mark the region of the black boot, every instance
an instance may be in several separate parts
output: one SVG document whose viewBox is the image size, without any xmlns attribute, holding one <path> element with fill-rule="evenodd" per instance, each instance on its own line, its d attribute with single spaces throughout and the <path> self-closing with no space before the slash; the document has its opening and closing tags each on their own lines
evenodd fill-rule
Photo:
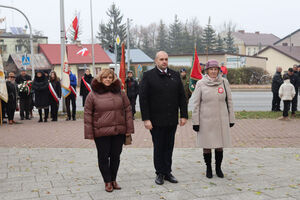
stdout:
<svg viewBox="0 0 300 200">
<path fill-rule="evenodd" d="M 44 109 L 45 115 L 44 122 L 47 122 L 48 117 L 49 113 L 49 109 Z"/>
<path fill-rule="evenodd" d="M 211 178 L 213 177 L 212 173 L 211 162 L 212 154 L 210 153 L 203 153 L 204 159 L 207 167 L 206 172 L 206 176 L 207 178 Z"/>
<path fill-rule="evenodd" d="M 221 169 L 221 165 L 223 157 L 223 151 L 215 151 L 215 162 L 216 166 L 215 167 L 217 176 L 221 178 L 224 178 L 224 175 Z"/>
<path fill-rule="evenodd" d="M 38 122 L 43 122 L 42 117 L 42 109 L 38 109 L 39 116 L 40 118 Z"/>
</svg>

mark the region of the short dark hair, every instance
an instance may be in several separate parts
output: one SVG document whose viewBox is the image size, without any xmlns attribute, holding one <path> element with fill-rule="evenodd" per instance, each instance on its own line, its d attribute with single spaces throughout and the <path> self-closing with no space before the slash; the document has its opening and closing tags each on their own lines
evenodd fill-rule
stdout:
<svg viewBox="0 0 300 200">
<path fill-rule="evenodd" d="M 284 74 L 283 76 L 283 80 L 291 79 L 290 78 L 290 76 L 288 74 Z"/>
<path fill-rule="evenodd" d="M 293 68 L 289 68 L 288 70 L 289 72 L 293 72 L 294 71 Z"/>
</svg>

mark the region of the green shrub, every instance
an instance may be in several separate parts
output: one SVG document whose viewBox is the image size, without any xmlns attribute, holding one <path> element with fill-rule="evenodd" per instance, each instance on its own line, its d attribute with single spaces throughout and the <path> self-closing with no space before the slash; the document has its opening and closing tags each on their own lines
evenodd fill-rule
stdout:
<svg viewBox="0 0 300 200">
<path fill-rule="evenodd" d="M 261 82 L 261 78 L 265 75 L 268 75 L 268 73 L 261 68 L 257 67 L 243 67 L 241 68 L 234 68 L 236 69 L 229 68 L 227 78 L 230 84 L 251 84 L 249 85 L 256 84 L 264 84 Z"/>
</svg>

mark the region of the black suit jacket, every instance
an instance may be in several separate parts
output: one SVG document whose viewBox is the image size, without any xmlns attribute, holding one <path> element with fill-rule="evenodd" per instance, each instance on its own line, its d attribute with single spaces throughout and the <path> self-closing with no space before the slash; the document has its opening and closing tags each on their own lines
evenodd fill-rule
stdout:
<svg viewBox="0 0 300 200">
<path fill-rule="evenodd" d="M 139 98 L 142 117 L 143 121 L 147 120 L 151 120 L 153 126 L 172 126 L 178 124 L 178 109 L 180 109 L 180 118 L 188 118 L 187 105 L 184 89 L 181 81 L 179 73 L 175 71 L 168 68 L 167 73 L 168 74 L 164 74 L 155 67 L 154 69 L 148 71 L 143 74 L 143 78 L 140 84 L 140 93 L 139 91 L 140 99 Z"/>
</svg>

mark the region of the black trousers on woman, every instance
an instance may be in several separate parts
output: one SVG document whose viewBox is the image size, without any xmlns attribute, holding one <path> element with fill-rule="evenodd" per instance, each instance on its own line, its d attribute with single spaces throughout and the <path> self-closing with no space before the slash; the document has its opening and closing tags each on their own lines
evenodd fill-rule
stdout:
<svg viewBox="0 0 300 200">
<path fill-rule="evenodd" d="M 59 104 L 55 101 L 51 101 L 50 103 L 51 113 L 51 118 L 54 120 L 52 121 L 57 121 L 58 116 L 58 112 Z"/>
<path fill-rule="evenodd" d="M 101 174 L 105 183 L 116 181 L 117 173 L 119 168 L 120 160 L 120 156 L 125 139 L 125 135 L 118 135 L 114 136 L 108 136 L 95 138 L 95 143 L 97 148 L 98 158 L 98 163 Z"/>
</svg>

